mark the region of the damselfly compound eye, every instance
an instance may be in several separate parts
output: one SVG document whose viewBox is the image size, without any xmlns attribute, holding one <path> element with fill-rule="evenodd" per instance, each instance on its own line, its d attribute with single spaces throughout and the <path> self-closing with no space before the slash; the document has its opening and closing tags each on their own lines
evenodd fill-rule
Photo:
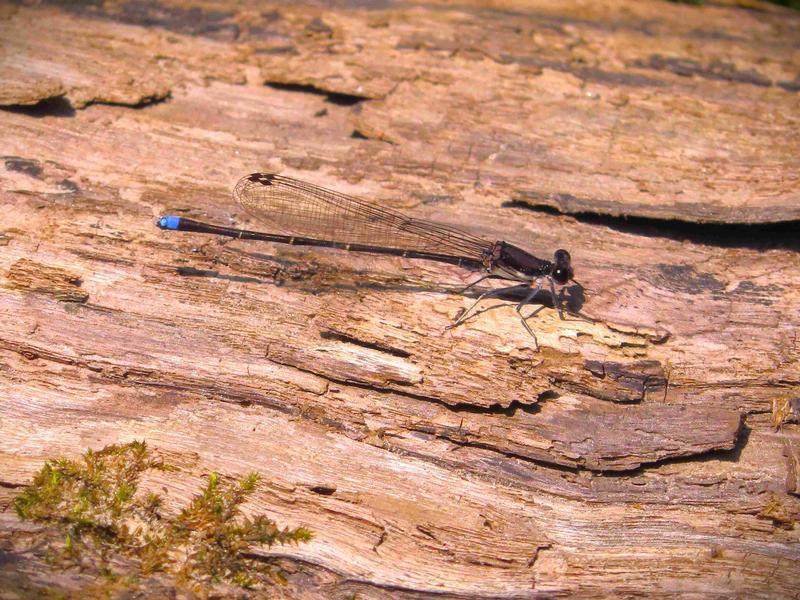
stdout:
<svg viewBox="0 0 800 600">
<path fill-rule="evenodd" d="M 561 285 L 566 284 L 571 278 L 571 270 L 567 269 L 557 268 L 552 272 L 552 277 L 555 282 Z"/>
</svg>

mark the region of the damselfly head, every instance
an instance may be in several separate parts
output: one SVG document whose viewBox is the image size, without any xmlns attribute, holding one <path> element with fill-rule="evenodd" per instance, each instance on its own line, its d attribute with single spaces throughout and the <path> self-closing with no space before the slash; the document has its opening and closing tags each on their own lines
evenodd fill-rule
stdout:
<svg viewBox="0 0 800 600">
<path fill-rule="evenodd" d="M 571 258 L 569 253 L 565 250 L 559 248 L 554 254 L 553 268 L 551 274 L 551 276 L 556 283 L 560 285 L 563 285 L 573 278 L 574 273 L 571 264 Z"/>
</svg>

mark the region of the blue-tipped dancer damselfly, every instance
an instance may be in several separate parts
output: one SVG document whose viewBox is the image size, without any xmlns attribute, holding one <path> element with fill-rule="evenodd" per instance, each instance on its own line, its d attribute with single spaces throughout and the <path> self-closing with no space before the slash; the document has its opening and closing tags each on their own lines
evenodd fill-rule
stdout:
<svg viewBox="0 0 800 600">
<path fill-rule="evenodd" d="M 555 306 L 562 313 L 555 285 L 564 285 L 573 278 L 570 254 L 564 249 L 555 250 L 553 261 L 538 258 L 518 247 L 504 241 L 488 241 L 456 227 L 410 217 L 398 212 L 355 197 L 333 191 L 286 176 L 264 173 L 254 173 L 241 179 L 235 187 L 233 195 L 238 204 L 258 220 L 273 229 L 274 234 L 209 224 L 177 216 L 163 216 L 156 222 L 161 229 L 222 235 L 233 238 L 274 242 L 296 245 L 335 248 L 349 251 L 381 254 L 449 263 L 472 270 L 484 271 L 484 275 L 463 289 L 465 291 L 481 281 L 492 278 L 521 282 L 512 286 L 490 290 L 480 295 L 471 306 L 460 314 L 451 327 L 455 327 L 464 322 L 478 304 L 485 298 L 514 293 L 525 295 L 515 307 L 526 330 L 536 338 L 527 321 L 528 317 L 522 316 L 522 306 L 533 300 L 547 282 Z"/>
</svg>

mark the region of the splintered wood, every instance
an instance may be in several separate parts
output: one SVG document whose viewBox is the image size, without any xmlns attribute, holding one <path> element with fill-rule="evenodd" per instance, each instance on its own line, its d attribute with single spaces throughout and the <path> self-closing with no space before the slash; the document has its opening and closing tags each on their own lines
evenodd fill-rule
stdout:
<svg viewBox="0 0 800 600">
<path fill-rule="evenodd" d="M 47 3 L 0 8 L 0 449 L 2 505 L 50 458 L 142 438 L 180 468 L 178 477 L 162 476 L 170 506 L 183 506 L 211 470 L 233 477 L 257 470 L 268 484 L 255 494 L 254 508 L 291 527 L 305 525 L 315 532 L 311 544 L 260 550 L 288 564 L 286 597 L 358 598 L 614 596 L 794 597 L 800 577 L 800 423 L 800 244 L 800 57 L 795 46 L 800 14 L 765 4 L 696 6 L 641 0 L 570 5 L 560 2 L 380 2 L 247 5 L 214 0 L 193 6 L 170 2 Z M 538 347 L 507 300 L 489 300 L 459 328 L 446 328 L 486 285 L 460 293 L 477 276 L 453 265 L 159 231 L 154 220 L 164 213 L 259 230 L 229 196 L 237 179 L 253 171 L 275 171 L 517 245 L 545 259 L 560 247 L 571 252 L 577 280 L 564 288 L 565 320 L 547 305 L 531 321 Z M 37 562 L 19 546 L 26 527 L 7 511 L 0 518 L 12 559 L 0 565 L 0 588 L 23 589 L 31 582 L 77 593 L 88 580 L 51 570 L 32 578 Z"/>
</svg>

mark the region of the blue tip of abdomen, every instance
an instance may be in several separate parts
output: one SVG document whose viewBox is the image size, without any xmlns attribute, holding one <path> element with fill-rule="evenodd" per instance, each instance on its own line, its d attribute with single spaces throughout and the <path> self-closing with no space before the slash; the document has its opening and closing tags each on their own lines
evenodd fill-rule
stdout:
<svg viewBox="0 0 800 600">
<path fill-rule="evenodd" d="M 159 218 L 157 224 L 159 228 L 166 229 L 175 230 L 179 229 L 181 217 L 175 216 L 163 216 Z"/>
</svg>

